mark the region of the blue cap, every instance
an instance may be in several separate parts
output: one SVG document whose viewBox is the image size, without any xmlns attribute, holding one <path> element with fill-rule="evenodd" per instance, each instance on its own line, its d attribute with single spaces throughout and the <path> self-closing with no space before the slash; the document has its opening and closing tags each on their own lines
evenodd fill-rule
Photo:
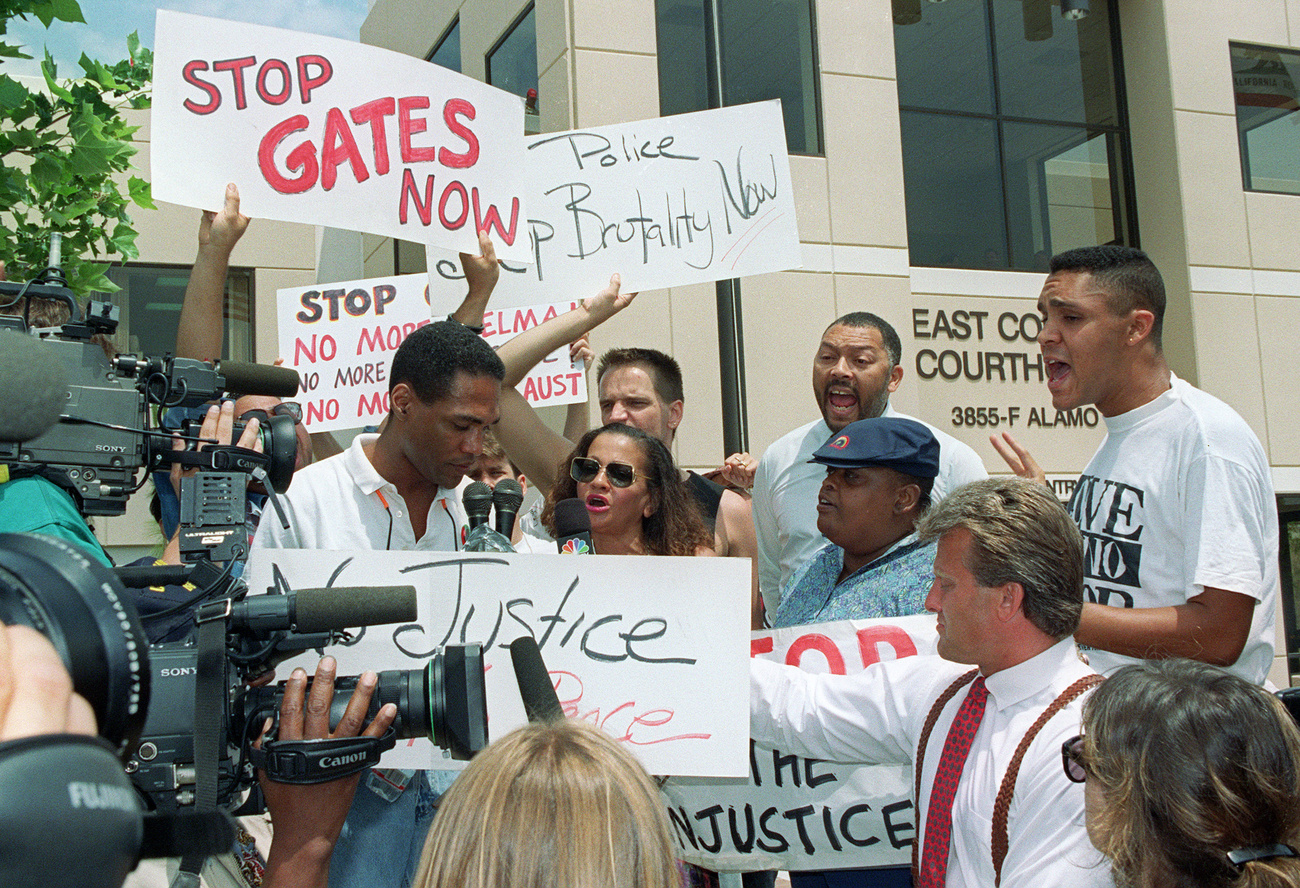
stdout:
<svg viewBox="0 0 1300 888">
<path fill-rule="evenodd" d="M 920 422 L 900 417 L 880 417 L 855 421 L 836 433 L 823 445 L 815 451 L 809 462 L 836 468 L 885 467 L 916 478 L 936 478 L 939 472 L 939 443 L 931 431 Z"/>
</svg>

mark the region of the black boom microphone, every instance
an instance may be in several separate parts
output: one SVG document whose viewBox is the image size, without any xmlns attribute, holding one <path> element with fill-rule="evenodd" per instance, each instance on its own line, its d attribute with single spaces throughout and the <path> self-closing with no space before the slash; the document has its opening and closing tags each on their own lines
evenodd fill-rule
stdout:
<svg viewBox="0 0 1300 888">
<path fill-rule="evenodd" d="M 291 398 L 298 394 L 300 382 L 299 374 L 296 369 L 260 364 L 229 361 L 223 361 L 215 363 L 215 370 L 224 378 L 226 391 L 242 394 L 253 394 L 284 398 Z"/>
<path fill-rule="evenodd" d="M 530 722 L 562 720 L 565 716 L 554 686 L 550 678 L 536 641 L 532 636 L 522 636 L 511 642 L 510 647 L 512 662 L 524 707 Z"/>
<path fill-rule="evenodd" d="M 251 596 L 231 606 L 230 620 L 232 627 L 264 632 L 291 629 L 304 633 L 321 632 L 363 626 L 415 621 L 417 617 L 416 591 L 414 586 L 395 586 L 391 587 L 341 587 L 299 590 L 290 594 L 272 594 Z"/>
<path fill-rule="evenodd" d="M 34 337 L 18 332 L 0 331 L 0 443 L 22 443 L 39 437 L 56 423 L 67 403 L 68 375 L 63 364 L 51 350 Z"/>
</svg>

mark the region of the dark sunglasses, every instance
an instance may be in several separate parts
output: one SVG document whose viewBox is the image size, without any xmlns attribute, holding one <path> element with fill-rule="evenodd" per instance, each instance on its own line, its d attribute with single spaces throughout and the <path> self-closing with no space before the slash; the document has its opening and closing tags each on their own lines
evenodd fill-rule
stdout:
<svg viewBox="0 0 1300 888">
<path fill-rule="evenodd" d="M 610 462 L 603 466 L 608 481 L 614 488 L 626 488 L 631 486 L 639 476 L 633 466 L 619 462 Z M 575 482 L 588 483 L 596 479 L 602 468 L 601 464 L 595 459 L 590 457 L 574 457 L 571 462 L 569 472 L 570 476 Z"/>
<path fill-rule="evenodd" d="M 1062 749 L 1063 768 L 1068 779 L 1075 783 L 1085 783 L 1087 778 L 1087 768 L 1084 761 L 1083 752 L 1083 736 L 1076 736 L 1064 742 Z"/>
<path fill-rule="evenodd" d="M 290 401 L 285 401 L 270 408 L 269 415 L 286 416 L 291 417 L 296 424 L 301 424 L 303 417 L 302 408 L 298 402 Z M 251 416 L 255 417 L 264 422 L 268 420 L 268 411 L 260 409 L 250 409 L 241 414 L 240 419 L 244 419 Z"/>
</svg>

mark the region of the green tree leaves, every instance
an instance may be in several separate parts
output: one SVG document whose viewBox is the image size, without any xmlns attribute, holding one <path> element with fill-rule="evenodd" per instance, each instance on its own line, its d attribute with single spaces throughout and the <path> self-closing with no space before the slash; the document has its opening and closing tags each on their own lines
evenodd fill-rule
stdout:
<svg viewBox="0 0 1300 888">
<path fill-rule="evenodd" d="M 105 276 L 108 257 L 137 258 L 136 235 L 128 210 L 133 205 L 153 210 L 148 182 L 131 174 L 136 127 L 127 124 L 122 110 L 148 108 L 153 55 L 133 33 L 128 39 L 129 58 L 112 65 L 81 56 L 81 77 L 61 80 L 48 52 L 43 61 L 44 89 L 0 73 L 0 256 L 11 278 L 33 277 L 45 267 L 51 230 L 63 234 L 62 265 L 70 288 L 83 297 L 89 290 L 112 291 L 117 289 Z M 78 0 L 0 0 L 0 58 L 31 58 L 22 47 L 5 39 L 8 21 L 24 15 L 33 16 L 48 28 L 55 21 L 84 22 Z"/>
</svg>

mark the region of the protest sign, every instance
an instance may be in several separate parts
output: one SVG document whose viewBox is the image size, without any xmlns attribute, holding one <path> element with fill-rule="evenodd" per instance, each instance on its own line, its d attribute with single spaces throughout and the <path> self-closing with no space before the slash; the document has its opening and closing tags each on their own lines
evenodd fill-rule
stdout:
<svg viewBox="0 0 1300 888">
<path fill-rule="evenodd" d="M 464 291 L 431 293 L 426 274 L 401 276 L 281 289 L 277 292 L 280 353 L 288 366 L 299 371 L 305 424 L 312 433 L 377 425 L 388 412 L 389 368 L 394 353 L 406 336 L 418 327 L 444 317 L 459 305 Z M 585 367 L 569 360 L 567 346 L 557 350 L 532 369 L 517 387 L 534 406 L 560 405 L 587 401 Z M 573 302 L 486 312 L 483 337 L 495 348 L 520 333 L 578 305 Z"/>
<path fill-rule="evenodd" d="M 801 267 L 801 260 L 789 163 L 779 99 L 770 101 L 527 138 L 528 232 L 533 253 L 530 267 L 508 262 L 493 296 L 493 306 L 506 307 L 590 296 L 604 287 L 614 272 L 620 273 L 624 293 L 698 283 Z M 462 277 L 456 256 L 429 249 L 431 286 Z"/>
<path fill-rule="evenodd" d="M 661 789 L 682 859 L 713 869 L 729 871 L 835 869 L 907 865 L 915 835 L 911 769 L 908 765 L 863 766 L 829 763 L 751 744 L 748 780 L 672 779 Z M 936 652 L 935 618 L 930 614 L 882 620 L 843 621 L 753 634 L 752 654 L 814 671 L 853 675 L 876 661 Z"/>
<path fill-rule="evenodd" d="M 157 14 L 151 128 L 151 178 L 154 199 L 219 211 L 227 181 L 239 185 L 242 211 L 252 217 L 331 226 L 477 253 L 477 230 L 487 228 L 501 258 L 531 262 L 525 227 L 523 99 L 420 59 L 341 39 L 159 10 Z"/>
<path fill-rule="evenodd" d="M 367 627 L 353 645 L 330 647 L 341 676 L 372 670 L 421 668 L 440 645 L 470 642 L 484 643 L 490 732 L 496 738 L 525 721 L 508 649 L 510 640 L 529 633 L 536 638 L 566 714 L 598 725 L 624 744 L 651 773 L 741 777 L 746 772 L 749 567 L 734 559 L 611 556 L 575 558 L 561 556 L 369 551 L 253 550 L 246 574 L 250 589 L 415 585 L 420 616 L 414 625 Z M 447 767 L 428 740 L 402 744 L 384 756 L 384 767 Z M 283 676 L 296 664 L 313 670 L 315 654 L 290 661 L 278 669 Z"/>
</svg>

